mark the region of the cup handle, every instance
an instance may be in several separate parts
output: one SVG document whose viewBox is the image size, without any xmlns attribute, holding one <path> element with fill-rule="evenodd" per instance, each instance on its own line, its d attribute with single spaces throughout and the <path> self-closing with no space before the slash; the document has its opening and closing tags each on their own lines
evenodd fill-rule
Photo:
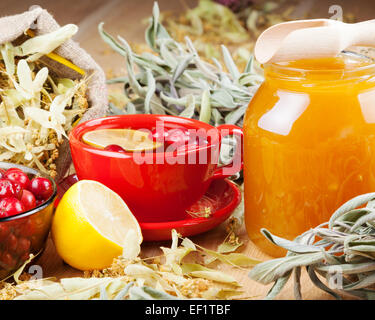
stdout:
<svg viewBox="0 0 375 320">
<path fill-rule="evenodd" d="M 240 127 L 233 125 L 221 125 L 216 128 L 219 132 L 220 142 L 224 136 L 233 135 L 236 139 L 237 143 L 235 152 L 232 159 L 231 163 L 219 167 L 215 170 L 212 179 L 220 179 L 229 177 L 237 173 L 242 170 L 243 166 L 243 131 Z M 237 166 L 233 164 L 238 164 Z"/>
</svg>

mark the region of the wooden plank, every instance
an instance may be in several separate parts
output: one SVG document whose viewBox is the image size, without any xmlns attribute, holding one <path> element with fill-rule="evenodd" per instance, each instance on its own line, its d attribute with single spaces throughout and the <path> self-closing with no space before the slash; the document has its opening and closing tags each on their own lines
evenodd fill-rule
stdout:
<svg viewBox="0 0 375 320">
<path fill-rule="evenodd" d="M 82 276 L 83 273 L 70 267 L 63 262 L 56 252 L 51 239 L 49 239 L 46 249 L 42 256 L 35 262 L 42 267 L 44 277 L 55 277 L 60 278 L 67 277 Z M 243 286 L 244 293 L 243 297 L 250 299 L 263 299 L 272 285 L 264 286 L 249 279 L 248 274 L 249 270 L 234 268 L 224 265 L 220 265 L 220 270 L 229 274 L 236 278 L 239 283 Z M 194 242 L 208 249 L 216 249 L 219 244 L 224 240 L 225 234 L 225 223 L 209 232 L 189 238 Z M 311 300 L 328 299 L 332 299 L 331 296 L 314 287 L 307 275 L 305 271 L 302 272 L 302 293 L 303 299 Z M 244 247 L 239 251 L 252 258 L 264 261 L 271 258 L 263 253 L 249 240 L 244 227 L 239 236 L 244 243 Z M 170 246 L 170 241 L 156 243 L 146 242 L 142 244 L 142 257 L 153 257 L 161 254 L 160 246 L 166 247 Z M 290 299 L 294 299 L 293 290 L 293 284 L 291 280 L 289 282 L 277 298 L 281 300 Z"/>
</svg>

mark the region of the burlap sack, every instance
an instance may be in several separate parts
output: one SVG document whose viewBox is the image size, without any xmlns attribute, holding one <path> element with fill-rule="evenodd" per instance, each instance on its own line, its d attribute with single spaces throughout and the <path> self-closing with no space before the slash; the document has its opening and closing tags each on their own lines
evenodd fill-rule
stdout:
<svg viewBox="0 0 375 320">
<path fill-rule="evenodd" d="M 105 81 L 105 75 L 103 71 L 100 67 L 87 52 L 80 47 L 79 44 L 72 40 L 68 40 L 55 51 L 56 53 L 70 61 L 85 71 L 87 75 L 90 75 L 90 79 L 87 92 L 88 96 L 89 108 L 84 115 L 81 121 L 87 120 L 104 116 L 106 113 L 108 104 L 107 97 L 107 89 Z M 37 6 L 35 6 L 28 11 L 18 15 L 4 17 L 0 19 L 0 44 L 15 41 L 24 35 L 24 32 L 29 29 L 33 30 L 38 35 L 48 33 L 54 31 L 60 27 L 54 18 L 45 10 Z M 65 175 L 71 164 L 71 156 L 67 139 L 59 148 L 59 157 L 57 163 L 57 173 L 58 171 L 57 182 Z M 78 73 L 58 63 L 58 67 L 52 69 L 60 76 L 74 79 L 80 76 Z M 56 62 L 44 57 L 47 61 L 45 62 L 50 66 L 56 66 Z"/>
</svg>

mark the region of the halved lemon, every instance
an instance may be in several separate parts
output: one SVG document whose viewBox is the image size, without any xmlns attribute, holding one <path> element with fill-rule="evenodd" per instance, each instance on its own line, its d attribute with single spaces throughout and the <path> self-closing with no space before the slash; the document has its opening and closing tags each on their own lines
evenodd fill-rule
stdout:
<svg viewBox="0 0 375 320">
<path fill-rule="evenodd" d="M 99 182 L 87 180 L 82 180 L 73 185 L 64 195 L 57 208 L 52 224 L 52 237 L 57 251 L 63 260 L 71 266 L 80 270 L 85 270 L 102 269 L 110 266 L 115 258 L 119 256 L 128 249 L 134 252 L 134 245 L 139 246 L 143 240 L 140 227 L 136 219 L 120 196 Z M 130 233 L 133 235 L 132 241 L 125 243 Z"/>
<path fill-rule="evenodd" d="M 113 145 L 113 144 L 121 146 L 125 150 L 131 152 L 152 150 L 158 148 L 163 145 L 159 142 L 154 141 L 149 137 L 149 133 L 140 130 L 128 129 L 99 129 L 85 133 L 82 138 L 83 142 L 92 146 L 99 148 L 104 148 L 109 145 Z"/>
</svg>

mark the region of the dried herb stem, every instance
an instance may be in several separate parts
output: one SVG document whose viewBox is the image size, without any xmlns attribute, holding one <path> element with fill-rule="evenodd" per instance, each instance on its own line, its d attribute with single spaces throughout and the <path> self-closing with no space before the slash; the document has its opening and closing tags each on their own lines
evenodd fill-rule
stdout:
<svg viewBox="0 0 375 320">
<path fill-rule="evenodd" d="M 300 269 L 305 267 L 312 282 L 320 289 L 328 293 L 337 299 L 341 299 L 343 295 L 349 294 L 364 299 L 374 299 L 375 271 L 375 217 L 374 213 L 375 207 L 375 192 L 356 197 L 342 205 L 331 217 L 328 223 L 323 224 L 302 234 L 293 241 L 288 240 L 272 235 L 268 230 L 262 230 L 263 235 L 274 244 L 288 250 L 287 257 L 270 260 L 257 265 L 252 269 L 248 276 L 262 284 L 275 283 L 266 298 L 271 299 L 275 298 L 285 285 L 291 274 L 294 270 L 295 292 L 296 298 L 301 298 L 300 281 Z M 318 275 L 326 278 L 328 285 L 322 282 Z"/>
</svg>

